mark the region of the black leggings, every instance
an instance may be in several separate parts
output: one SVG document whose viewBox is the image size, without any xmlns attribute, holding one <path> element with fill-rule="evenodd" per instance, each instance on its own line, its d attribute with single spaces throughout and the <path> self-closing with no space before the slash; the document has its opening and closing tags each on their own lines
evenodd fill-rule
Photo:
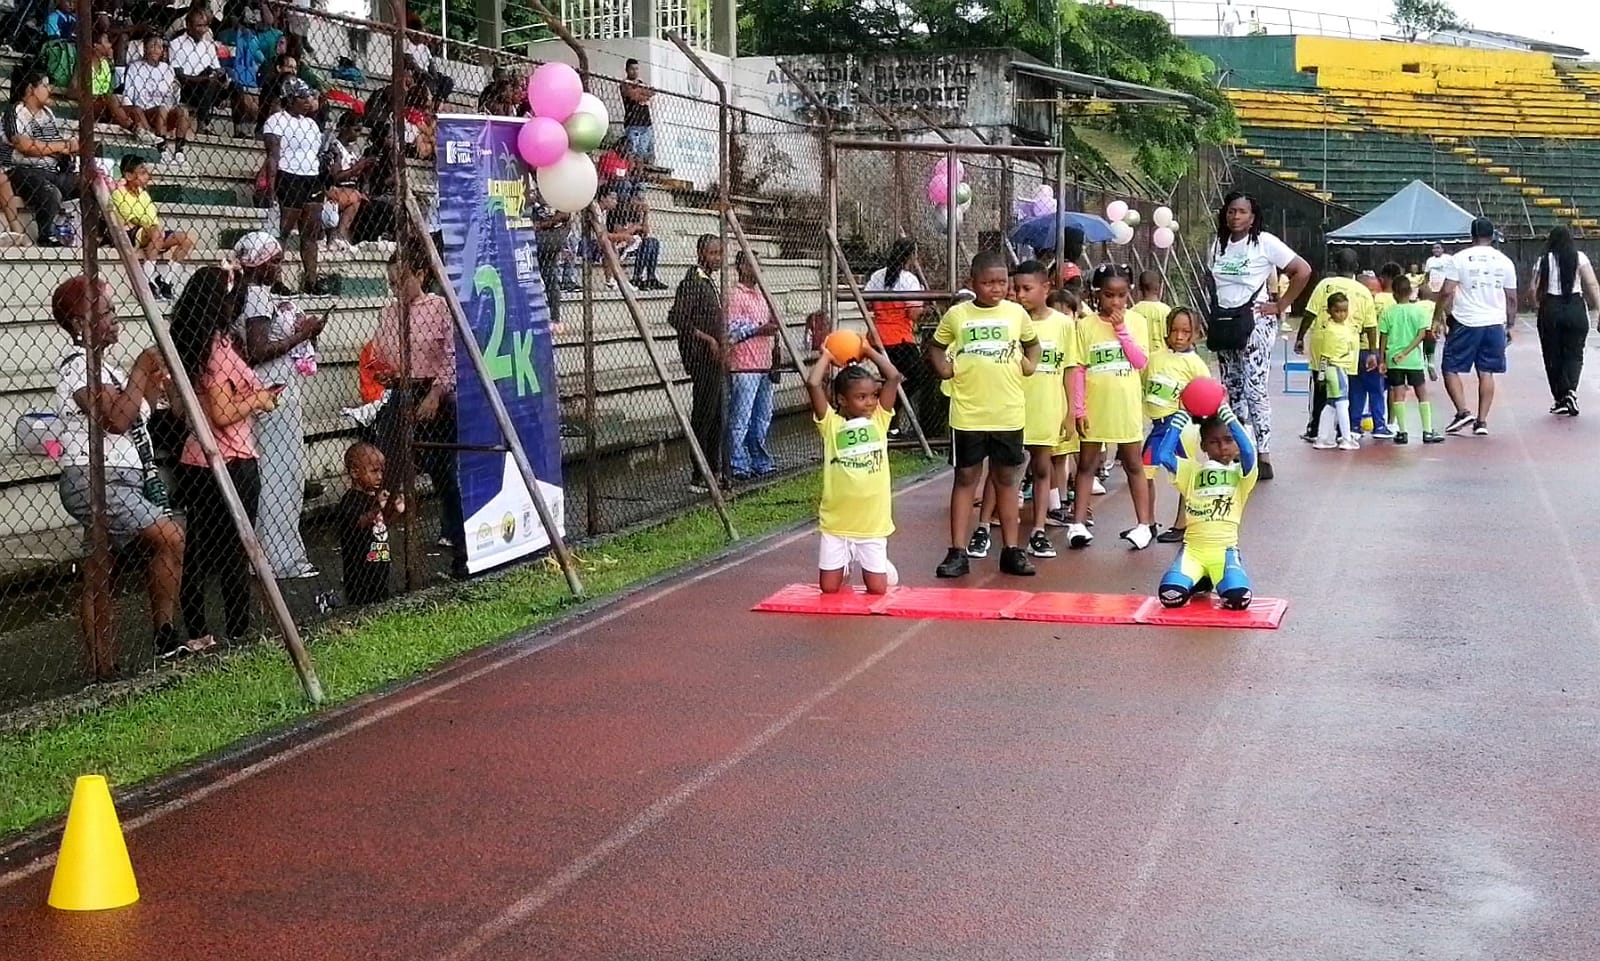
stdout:
<svg viewBox="0 0 1600 961">
<path fill-rule="evenodd" d="M 178 505 L 186 514 L 186 531 L 180 591 L 180 605 L 190 640 L 211 634 L 206 615 L 206 588 L 213 575 L 220 580 L 225 622 L 225 636 L 231 640 L 241 639 L 248 633 L 250 624 L 251 582 L 247 556 L 227 506 L 209 468 L 180 464 L 175 471 L 175 491 Z M 248 519 L 255 524 L 260 493 L 260 475 L 256 459 L 228 461 L 228 471 Z"/>
<path fill-rule="evenodd" d="M 1577 389 L 1583 366 L 1583 353 L 1588 333 L 1588 316 L 1583 297 L 1574 294 L 1565 296 L 1546 295 L 1541 302 L 1537 318 L 1537 327 L 1547 377 L 1553 398 L 1558 404 Z"/>
</svg>

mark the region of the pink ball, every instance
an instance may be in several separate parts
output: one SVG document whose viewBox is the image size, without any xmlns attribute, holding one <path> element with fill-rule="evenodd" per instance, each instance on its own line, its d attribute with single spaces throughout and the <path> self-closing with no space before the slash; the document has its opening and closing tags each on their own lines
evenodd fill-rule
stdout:
<svg viewBox="0 0 1600 961">
<path fill-rule="evenodd" d="M 1201 419 L 1214 416 L 1226 400 L 1226 392 L 1222 385 L 1210 377 L 1197 377 L 1185 386 L 1180 395 L 1183 406 L 1191 416 Z"/>
<path fill-rule="evenodd" d="M 518 132 L 517 143 L 519 154 L 528 165 L 536 169 L 550 166 L 560 160 L 568 150 L 568 135 L 562 123 L 550 118 L 541 116 L 531 118 L 525 122 Z"/>
<path fill-rule="evenodd" d="M 576 70 L 565 63 L 553 62 L 540 65 L 529 77 L 527 85 L 528 102 L 535 116 L 552 120 L 559 124 L 565 123 L 576 110 L 584 93 L 581 79 Z"/>
</svg>

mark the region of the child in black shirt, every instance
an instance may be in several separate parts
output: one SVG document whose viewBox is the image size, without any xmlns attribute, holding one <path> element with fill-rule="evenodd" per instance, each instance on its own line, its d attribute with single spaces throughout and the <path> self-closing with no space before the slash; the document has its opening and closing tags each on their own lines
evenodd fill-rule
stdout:
<svg viewBox="0 0 1600 961">
<path fill-rule="evenodd" d="M 386 462 L 383 453 L 371 443 L 361 442 L 348 447 L 344 460 L 351 487 L 341 500 L 338 508 L 344 589 L 346 604 L 361 605 L 380 601 L 389 597 L 389 576 L 391 560 L 388 522 L 405 511 L 404 497 L 382 489 Z"/>
</svg>

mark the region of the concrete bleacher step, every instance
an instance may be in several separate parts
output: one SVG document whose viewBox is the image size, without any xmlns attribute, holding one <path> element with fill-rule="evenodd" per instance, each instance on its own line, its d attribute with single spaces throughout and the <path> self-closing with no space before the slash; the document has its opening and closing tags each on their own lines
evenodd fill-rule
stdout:
<svg viewBox="0 0 1600 961">
<path fill-rule="evenodd" d="M 1538 197 L 1544 194 L 1543 188 L 1536 186 L 1524 185 L 1519 190 L 1520 194 L 1525 197 Z"/>
<path fill-rule="evenodd" d="M 1532 199 L 1532 204 L 1537 207 L 1560 208 L 1564 206 L 1562 198 L 1547 196 L 1541 196 Z"/>
</svg>

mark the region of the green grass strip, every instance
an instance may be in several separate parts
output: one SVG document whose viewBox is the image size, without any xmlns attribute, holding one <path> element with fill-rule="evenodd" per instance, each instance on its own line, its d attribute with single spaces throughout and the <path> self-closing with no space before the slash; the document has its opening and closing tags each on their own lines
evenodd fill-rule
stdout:
<svg viewBox="0 0 1600 961">
<path fill-rule="evenodd" d="M 222 750 L 240 739 L 255 736 L 313 714 L 280 647 L 263 644 L 203 667 L 158 688 L 132 694 L 87 713 L 0 735 L 0 837 L 64 812 L 76 776 L 95 772 L 122 786 L 136 784 Z M 558 617 L 575 604 L 557 567 L 552 562 L 516 569 L 503 576 L 468 585 L 446 599 L 402 601 L 398 607 L 354 623 L 331 625 L 307 639 L 330 706 L 426 671 L 459 654 L 503 640 Z M 699 509 L 657 525 L 589 546 L 576 555 L 589 598 L 602 598 L 726 548 L 721 522 L 711 509 Z M 732 503 L 736 529 L 746 538 L 760 536 L 813 516 L 820 493 L 820 473 L 780 481 Z M 919 455 L 895 453 L 891 458 L 894 476 L 906 479 L 932 466 Z"/>
</svg>

